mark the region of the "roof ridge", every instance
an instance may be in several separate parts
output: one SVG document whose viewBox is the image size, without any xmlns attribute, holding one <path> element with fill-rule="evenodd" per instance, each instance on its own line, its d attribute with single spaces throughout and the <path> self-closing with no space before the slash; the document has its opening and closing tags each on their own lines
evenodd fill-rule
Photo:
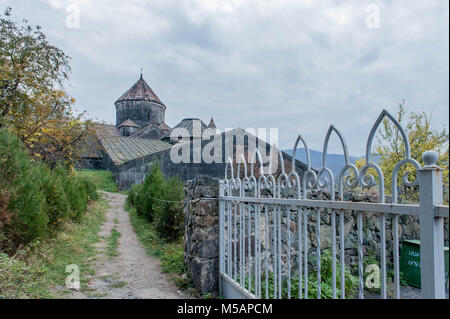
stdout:
<svg viewBox="0 0 450 319">
<path fill-rule="evenodd" d="M 123 122 L 123 123 L 118 126 L 118 128 L 122 127 L 123 126 L 136 127 L 138 128 L 139 126 L 132 120 L 128 118 L 128 119 Z"/>
<path fill-rule="evenodd" d="M 159 124 L 151 123 L 144 127 L 139 129 L 131 135 L 129 136 L 132 138 L 136 138 L 134 137 L 140 135 L 141 132 L 143 132 L 150 127 L 153 127 L 161 129 L 159 130 L 170 131 L 171 128 L 164 122 L 162 122 Z"/>
</svg>

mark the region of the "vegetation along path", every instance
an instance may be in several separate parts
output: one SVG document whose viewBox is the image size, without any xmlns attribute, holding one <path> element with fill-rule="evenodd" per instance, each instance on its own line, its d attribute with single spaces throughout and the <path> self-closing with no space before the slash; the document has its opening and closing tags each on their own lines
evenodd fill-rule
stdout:
<svg viewBox="0 0 450 319">
<path fill-rule="evenodd" d="M 94 296 L 100 298 L 174 298 L 188 298 L 182 292 L 178 290 L 175 284 L 170 281 L 161 272 L 159 260 L 147 255 L 142 244 L 137 237 L 131 225 L 128 213 L 124 208 L 126 195 L 115 193 L 101 192 L 109 204 L 106 214 L 106 219 L 99 234 L 102 239 L 96 246 L 99 252 L 93 266 L 96 275 L 92 277 L 88 284 L 89 296 Z M 75 292 L 71 293 L 71 298 L 84 298 L 88 296 L 84 292 Z"/>
</svg>

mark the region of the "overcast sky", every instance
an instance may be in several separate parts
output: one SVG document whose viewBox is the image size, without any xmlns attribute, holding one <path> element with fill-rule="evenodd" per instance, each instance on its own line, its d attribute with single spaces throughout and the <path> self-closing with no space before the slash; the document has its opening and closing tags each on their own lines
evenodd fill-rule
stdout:
<svg viewBox="0 0 450 319">
<path fill-rule="evenodd" d="M 77 107 L 87 111 L 90 117 L 111 123 L 115 121 L 114 102 L 139 78 L 140 68 L 144 69 L 144 78 L 167 107 L 166 122 L 172 127 L 185 117 L 198 117 L 207 123 L 212 115 L 220 129 L 235 127 L 278 128 L 281 148 L 291 148 L 299 131 L 314 149 L 321 150 L 328 125 L 333 124 L 345 135 L 351 155 L 363 155 L 370 128 L 383 108 L 395 114 L 399 102 L 405 98 L 407 111 L 432 112 L 432 124 L 436 129 L 448 128 L 449 104 L 449 0 L 328 1 L 258 0 L 76 0 L 0 0 L 1 9 L 12 6 L 14 19 L 27 18 L 30 23 L 42 26 L 50 41 L 71 56 L 72 73 L 67 88 L 76 99 Z M 75 9 L 69 4 L 77 4 L 80 13 L 79 28 L 76 28 Z M 334 137 L 330 151 L 341 152 Z M 371 4 L 379 8 L 379 28 L 377 28 L 376 10 Z"/>
</svg>

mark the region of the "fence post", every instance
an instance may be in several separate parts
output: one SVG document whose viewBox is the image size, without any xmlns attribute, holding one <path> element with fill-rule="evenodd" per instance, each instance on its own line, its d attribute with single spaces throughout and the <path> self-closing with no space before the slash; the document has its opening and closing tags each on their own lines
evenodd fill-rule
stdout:
<svg viewBox="0 0 450 319">
<path fill-rule="evenodd" d="M 434 218 L 434 209 L 435 205 L 442 204 L 443 198 L 442 175 L 442 171 L 436 164 L 438 157 L 438 153 L 431 151 L 427 151 L 422 156 L 425 166 L 419 172 L 420 204 L 420 239 L 421 281 L 422 297 L 428 299 L 441 299 L 445 298 L 445 281 L 444 258 L 444 247 L 443 218 Z"/>
<path fill-rule="evenodd" d="M 223 296 L 223 291 L 222 274 L 224 271 L 224 215 L 224 203 L 222 199 L 224 195 L 224 183 L 221 179 L 219 182 L 219 268 L 218 280 L 219 282 L 219 296 Z"/>
</svg>

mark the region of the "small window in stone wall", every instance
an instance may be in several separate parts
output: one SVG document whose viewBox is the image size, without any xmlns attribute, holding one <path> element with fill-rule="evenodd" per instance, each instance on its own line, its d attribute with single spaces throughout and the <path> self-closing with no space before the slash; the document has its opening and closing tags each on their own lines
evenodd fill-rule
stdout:
<svg viewBox="0 0 450 319">
<path fill-rule="evenodd" d="M 150 112 L 148 112 L 147 117 L 148 120 L 150 120 Z"/>
</svg>

